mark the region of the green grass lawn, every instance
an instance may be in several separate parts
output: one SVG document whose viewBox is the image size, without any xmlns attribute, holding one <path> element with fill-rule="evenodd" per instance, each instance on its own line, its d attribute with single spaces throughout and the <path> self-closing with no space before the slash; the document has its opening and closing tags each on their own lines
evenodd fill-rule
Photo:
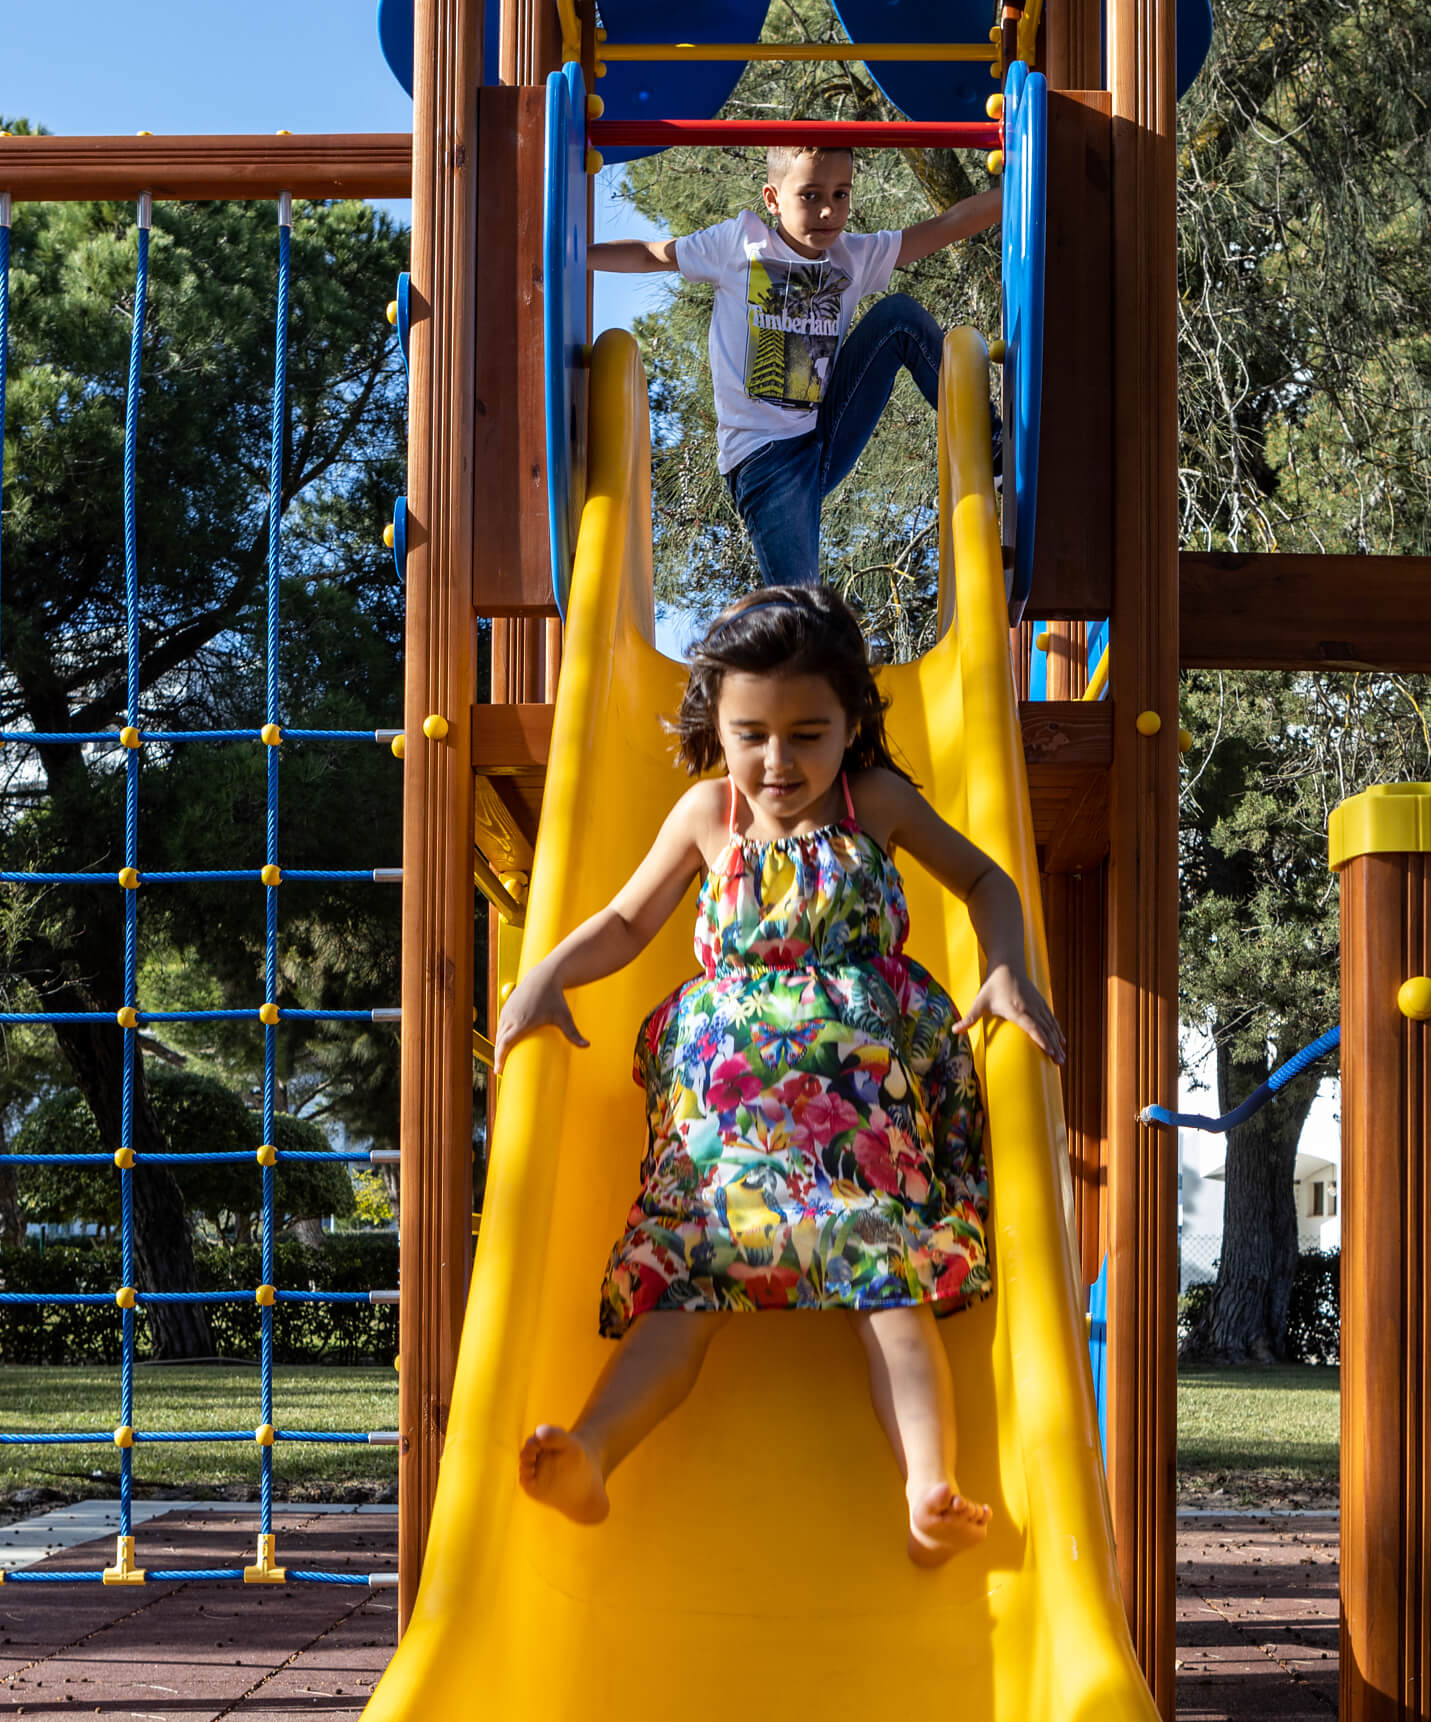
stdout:
<svg viewBox="0 0 1431 1722">
<path fill-rule="evenodd" d="M 1339 1456 L 1339 1371 L 1332 1367 L 1258 1366 L 1232 1369 L 1181 1369 L 1178 1384 L 1178 1473 L 1181 1492 L 1221 1490 L 1254 1502 L 1306 1493 L 1322 1496 L 1337 1490 Z"/>
<path fill-rule="evenodd" d="M 258 1366 L 138 1366 L 135 1371 L 133 1424 L 137 1430 L 253 1429 L 260 1421 Z M 273 1398 L 275 1428 L 370 1432 L 396 1428 L 398 1379 L 392 1368 L 285 1366 L 274 1369 Z M 0 1432 L 111 1431 L 119 1421 L 119 1372 L 117 1366 L 62 1368 L 7 1366 L 0 1368 Z M 137 1497 L 155 1488 L 179 1490 L 194 1498 L 246 1498 L 257 1491 L 260 1450 L 252 1443 L 138 1443 L 133 1450 L 133 1479 Z M 274 1449 L 275 1495 L 293 1500 L 376 1496 L 396 1480 L 396 1448 L 280 1442 Z M 0 1446 L 0 1502 L 22 1489 L 53 1489 L 68 1498 L 117 1495 L 119 1451 L 109 1442 L 103 1445 Z"/>
</svg>

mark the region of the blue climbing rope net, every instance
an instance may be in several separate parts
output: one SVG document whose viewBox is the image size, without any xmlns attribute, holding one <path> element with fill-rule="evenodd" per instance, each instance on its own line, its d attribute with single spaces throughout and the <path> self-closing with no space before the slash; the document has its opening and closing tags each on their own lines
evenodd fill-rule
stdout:
<svg viewBox="0 0 1431 1722">
<path fill-rule="evenodd" d="M 122 1037 L 121 1147 L 117 1153 L 7 1154 L 6 1166 L 79 1166 L 119 1174 L 122 1284 L 112 1293 L 0 1293 L 0 1305 L 106 1305 L 117 1308 L 121 1322 L 120 1423 L 114 1431 L 0 1432 L 0 1445 L 116 1445 L 120 1456 L 120 1523 L 115 1567 L 96 1572 L 0 1571 L 4 1584 L 138 1583 L 167 1581 L 286 1582 L 388 1586 L 396 1576 L 278 1567 L 273 1532 L 273 1453 L 276 1443 L 397 1445 L 395 1433 L 293 1429 L 274 1425 L 273 1312 L 282 1303 L 372 1304 L 397 1302 L 396 1291 L 326 1292 L 279 1288 L 275 1283 L 276 1170 L 282 1163 L 381 1164 L 398 1158 L 390 1151 L 279 1151 L 274 1142 L 278 1035 L 284 1021 L 397 1022 L 398 1008 L 307 1010 L 280 1005 L 277 887 L 286 880 L 400 882 L 400 868 L 364 870 L 282 869 L 279 857 L 278 806 L 280 743 L 285 740 L 392 742 L 398 730 L 283 729 L 279 677 L 279 606 L 292 212 L 287 194 L 280 198 L 274 377 L 270 440 L 265 628 L 265 723 L 257 728 L 142 732 L 136 482 L 141 368 L 148 292 L 151 199 L 140 198 L 137 215 L 138 252 L 127 382 L 123 466 L 123 511 L 127 681 L 125 723 L 120 733 L 0 731 L 0 742 L 33 746 L 106 744 L 124 751 L 125 787 L 124 865 L 116 880 L 125 895 L 123 1005 L 119 1011 L 3 1012 L 0 1025 L 92 1022 L 116 1025 Z M 139 1032 L 154 1022 L 255 1021 L 263 1028 L 262 1144 L 256 1154 L 261 1176 L 261 1279 L 253 1291 L 167 1292 L 137 1287 L 134 1262 L 133 1181 L 145 1165 L 254 1164 L 255 1156 L 244 1152 L 137 1153 L 132 1149 L 135 1063 Z M 265 983 L 263 1004 L 245 1010 L 145 1011 L 137 997 L 138 891 L 142 885 L 204 881 L 260 881 L 265 891 Z M 258 742 L 267 754 L 265 865 L 262 869 L 142 872 L 139 857 L 139 773 L 144 743 Z M 249 1567 L 146 1570 L 133 1562 L 132 1453 L 137 1445 L 174 1442 L 257 1443 L 261 1468 L 257 1560 Z M 256 1303 L 260 1313 L 260 1409 L 256 1429 L 150 1430 L 134 1427 L 136 1314 L 148 1305 Z M 8 360 L 11 199 L 0 192 L 0 427 L 4 422 Z M 116 885 L 112 872 L 0 872 L 0 882 L 16 885 Z"/>
</svg>

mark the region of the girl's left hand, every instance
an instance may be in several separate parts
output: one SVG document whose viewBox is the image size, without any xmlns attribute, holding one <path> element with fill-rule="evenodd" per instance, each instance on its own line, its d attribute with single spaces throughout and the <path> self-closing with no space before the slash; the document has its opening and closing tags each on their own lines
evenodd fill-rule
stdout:
<svg viewBox="0 0 1431 1722">
<path fill-rule="evenodd" d="M 966 1032 L 986 1015 L 999 1017 L 1017 1025 L 1050 1057 L 1060 1065 L 1065 1062 L 1066 1050 L 1063 1033 L 1051 1009 L 1025 973 L 1004 964 L 991 970 L 963 1018 L 952 1026 L 957 1034 Z"/>
</svg>

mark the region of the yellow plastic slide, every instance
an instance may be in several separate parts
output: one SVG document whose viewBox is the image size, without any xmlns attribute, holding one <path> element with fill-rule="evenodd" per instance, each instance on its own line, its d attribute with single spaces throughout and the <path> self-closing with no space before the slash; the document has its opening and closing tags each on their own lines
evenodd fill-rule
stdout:
<svg viewBox="0 0 1431 1722">
<path fill-rule="evenodd" d="M 995 1506 L 988 1543 L 931 1573 L 908 1562 L 902 1481 L 870 1407 L 859 1343 L 847 1320 L 824 1311 L 737 1318 L 716 1342 L 695 1393 L 611 1479 L 611 1518 L 585 1529 L 531 1503 L 517 1488 L 517 1449 L 535 1421 L 573 1419 L 609 1348 L 597 1335 L 597 1298 L 605 1262 L 636 1188 L 645 1122 L 630 1060 L 644 1012 L 692 971 L 693 894 L 653 946 L 629 970 L 570 995 L 588 1051 L 546 1031 L 518 1048 L 503 1079 L 484 1213 L 430 1543 L 412 1622 L 366 1713 L 371 1722 L 496 1718 L 506 1722 L 638 1722 L 696 1715 L 752 1722 L 954 1716 L 980 1722 L 1153 1722 L 1156 1714 L 1130 1649 L 1114 1566 L 1078 1281 L 1069 1241 L 1065 1135 L 1056 1072 L 1020 1032 L 1003 1025 L 976 1046 L 990 1123 L 995 1296 L 941 1324 L 957 1383 L 961 1486 Z M 648 409 L 641 360 L 629 335 L 609 332 L 597 345 L 591 380 L 591 461 L 523 956 L 529 963 L 607 899 L 633 868 L 683 786 L 657 715 L 675 711 L 682 673 L 652 647 Z M 1034 847 L 1014 692 L 987 434 L 987 359 L 981 339 L 964 329 L 946 342 L 941 427 L 946 633 L 920 662 L 886 671 L 893 736 L 930 798 L 1016 877 L 1029 915 L 1031 972 L 1047 986 Z M 965 1000 L 976 990 L 978 953 L 962 909 L 910 862 L 911 950 Z"/>
</svg>

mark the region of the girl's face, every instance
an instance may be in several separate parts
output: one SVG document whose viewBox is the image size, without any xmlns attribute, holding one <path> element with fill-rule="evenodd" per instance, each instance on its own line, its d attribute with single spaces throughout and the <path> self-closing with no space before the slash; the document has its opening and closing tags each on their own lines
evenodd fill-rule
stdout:
<svg viewBox="0 0 1431 1722">
<path fill-rule="evenodd" d="M 851 738 L 849 718 L 829 682 L 820 675 L 783 676 L 732 671 L 724 675 L 717 704 L 717 730 L 730 776 L 749 804 L 776 830 L 788 834 L 802 823 L 821 824 L 831 818 L 830 796 Z"/>
</svg>

